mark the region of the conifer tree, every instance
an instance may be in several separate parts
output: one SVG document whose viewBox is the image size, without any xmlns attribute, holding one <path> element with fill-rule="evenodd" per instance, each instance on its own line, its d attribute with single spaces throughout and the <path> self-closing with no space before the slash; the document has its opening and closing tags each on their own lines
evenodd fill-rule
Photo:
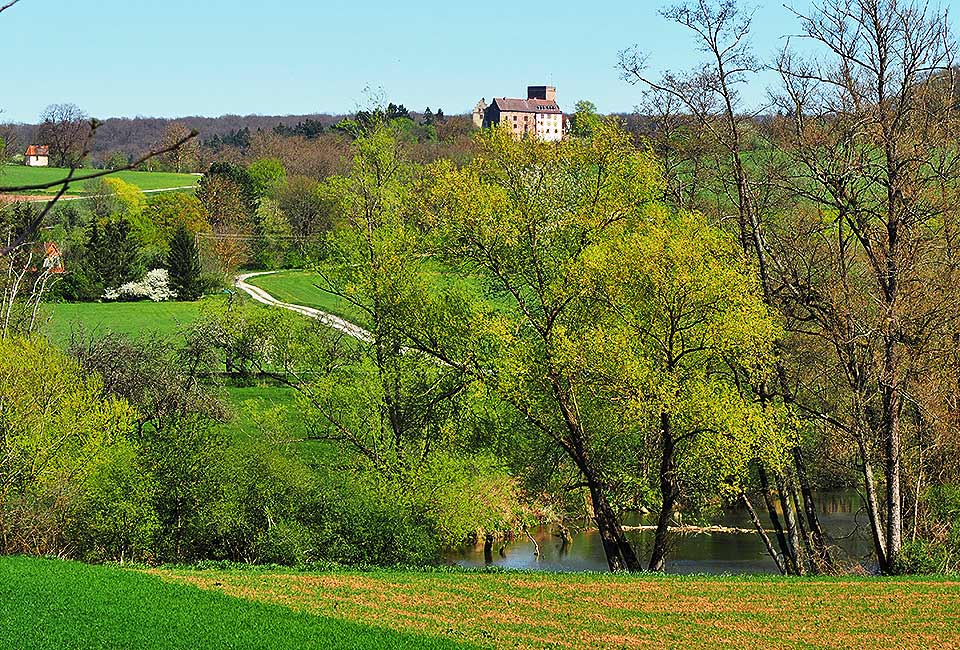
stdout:
<svg viewBox="0 0 960 650">
<path fill-rule="evenodd" d="M 194 301 L 201 297 L 202 291 L 201 268 L 198 249 L 194 239 L 184 224 L 180 224 L 174 234 L 170 244 L 170 249 L 167 260 L 171 287 L 176 293 L 179 300 Z"/>
</svg>

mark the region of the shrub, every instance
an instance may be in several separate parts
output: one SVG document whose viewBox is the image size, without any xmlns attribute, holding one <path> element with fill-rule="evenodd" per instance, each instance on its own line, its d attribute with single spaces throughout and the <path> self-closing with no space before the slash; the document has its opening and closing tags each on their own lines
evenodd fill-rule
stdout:
<svg viewBox="0 0 960 650">
<path fill-rule="evenodd" d="M 947 556 L 943 546 L 933 541 L 919 539 L 907 542 L 902 545 L 898 559 L 897 573 L 908 574 L 933 574 L 943 571 L 947 562 Z"/>
<path fill-rule="evenodd" d="M 148 561 L 153 558 L 153 544 L 158 525 L 156 514 L 151 501 L 151 481 L 140 466 L 137 447 L 131 442 L 124 440 L 98 458 L 93 465 L 84 490 L 72 514 L 72 529 L 69 535 L 78 546 L 78 556 L 93 561 L 139 562 Z"/>
<path fill-rule="evenodd" d="M 84 504 L 94 500 L 102 469 L 114 459 L 125 454 L 122 449 L 132 428 L 133 411 L 125 402 L 104 397 L 99 378 L 84 373 L 76 362 L 43 340 L 8 339 L 0 343 L 0 429 L 3 433 L 0 459 L 0 519 L 0 552 L 46 554 L 66 556 L 87 545 L 83 540 L 97 536 L 87 531 L 76 532 L 85 526 Z"/>
</svg>

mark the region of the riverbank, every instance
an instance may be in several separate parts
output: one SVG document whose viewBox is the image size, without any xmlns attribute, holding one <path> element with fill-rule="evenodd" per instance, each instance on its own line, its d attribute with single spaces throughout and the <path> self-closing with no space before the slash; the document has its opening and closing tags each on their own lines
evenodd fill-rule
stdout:
<svg viewBox="0 0 960 650">
<path fill-rule="evenodd" d="M 418 572 L 396 571 L 303 573 L 262 570 L 201 571 L 181 569 L 137 570 L 22 558 L 4 558 L 0 560 L 0 648 L 25 648 L 355 648 L 648 647 L 866 647 L 877 648 L 960 647 L 960 581 L 956 578 L 826 578 L 792 579 L 757 576 L 616 576 L 608 574 L 542 574 L 527 572 Z"/>
</svg>

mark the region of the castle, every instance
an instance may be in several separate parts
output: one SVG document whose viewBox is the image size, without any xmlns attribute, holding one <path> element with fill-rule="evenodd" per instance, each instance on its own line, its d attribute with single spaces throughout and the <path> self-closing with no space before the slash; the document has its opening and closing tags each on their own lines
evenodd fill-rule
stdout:
<svg viewBox="0 0 960 650">
<path fill-rule="evenodd" d="M 556 101 L 556 88 L 552 86 L 529 86 L 527 90 L 527 99 L 507 98 L 494 98 L 488 106 L 482 98 L 473 111 L 473 121 L 476 126 L 485 128 L 494 125 L 506 125 L 516 139 L 530 134 L 543 141 L 560 141 L 564 134 L 564 116 Z"/>
</svg>

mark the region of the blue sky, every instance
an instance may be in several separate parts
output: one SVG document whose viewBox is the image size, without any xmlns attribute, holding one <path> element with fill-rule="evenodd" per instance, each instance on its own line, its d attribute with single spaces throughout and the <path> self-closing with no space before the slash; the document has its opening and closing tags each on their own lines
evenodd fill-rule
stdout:
<svg viewBox="0 0 960 650">
<path fill-rule="evenodd" d="M 368 103 L 366 88 L 380 88 L 386 97 L 416 110 L 441 107 L 448 113 L 468 112 L 481 96 L 522 96 L 527 84 L 554 83 L 562 106 L 569 109 L 578 99 L 591 99 L 604 112 L 633 110 L 641 91 L 621 80 L 615 67 L 618 51 L 637 42 L 650 53 L 652 70 L 688 67 L 698 56 L 684 32 L 657 15 L 661 2 L 610 0 L 595 2 L 548 0 L 495 4 L 457 0 L 438 2 L 283 0 L 248 2 L 241 0 L 23 0 L 0 16 L 3 88 L 0 121 L 34 121 L 47 104 L 72 101 L 94 116 L 160 116 L 348 112 Z M 776 0 L 757 10 L 753 41 L 758 54 L 768 56 L 780 48 L 782 35 L 796 32 L 796 22 Z M 756 101 L 764 96 L 763 83 L 749 91 Z M 796 0 L 795 6 L 805 7 L 809 0 Z"/>
</svg>

